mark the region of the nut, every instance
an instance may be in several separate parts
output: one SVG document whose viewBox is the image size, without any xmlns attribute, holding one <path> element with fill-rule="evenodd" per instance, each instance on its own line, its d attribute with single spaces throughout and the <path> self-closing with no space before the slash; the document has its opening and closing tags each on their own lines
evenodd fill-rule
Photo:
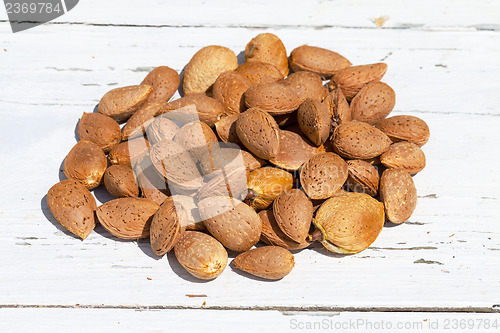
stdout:
<svg viewBox="0 0 500 333">
<path fill-rule="evenodd" d="M 236 122 L 236 131 L 239 139 L 248 150 L 257 156 L 263 159 L 272 159 L 278 155 L 280 143 L 279 128 L 274 118 L 267 113 L 258 109 L 252 108 L 240 114 Z"/>
<path fill-rule="evenodd" d="M 295 48 L 291 53 L 289 59 L 290 66 L 294 72 L 307 71 L 315 73 L 325 79 L 329 78 L 339 70 L 351 66 L 351 63 L 344 57 L 337 53 L 327 49 L 306 45 Z"/>
<path fill-rule="evenodd" d="M 361 193 L 365 193 L 371 196 L 376 196 L 378 191 L 379 183 L 379 175 L 378 171 L 374 166 L 367 162 L 363 160 L 347 160 L 348 168 L 348 178 L 347 183 L 351 191 Z"/>
<path fill-rule="evenodd" d="M 102 149 L 92 142 L 85 140 L 80 140 L 71 150 L 66 157 L 64 163 L 63 170 L 66 177 L 81 182 L 87 189 L 93 189 L 99 185 L 107 167 L 107 162 L 106 157 Z"/>
<path fill-rule="evenodd" d="M 292 189 L 282 193 L 274 200 L 273 207 L 274 216 L 278 226 L 288 238 L 298 243 L 304 243 L 308 235 L 313 215 L 313 205 L 310 199 L 299 189 Z"/>
<path fill-rule="evenodd" d="M 333 139 L 333 145 L 336 152 L 343 157 L 350 159 L 370 159 L 378 156 L 388 150 L 391 143 L 391 140 L 381 131 L 367 123 L 352 121 L 340 125 L 334 130 Z"/>
<path fill-rule="evenodd" d="M 125 165 L 130 167 L 134 166 L 136 162 L 144 156 L 149 153 L 149 149 L 150 145 L 148 141 L 142 136 L 135 138 L 121 143 L 112 148 L 108 155 L 109 160 L 112 165 L 118 164 Z"/>
<path fill-rule="evenodd" d="M 111 118 L 105 115 L 97 113 L 83 113 L 83 114 L 78 124 L 78 135 L 81 140 L 85 140 L 93 142 L 98 146 L 106 153 L 108 152 L 121 141 L 121 133 L 119 124 Z"/>
<path fill-rule="evenodd" d="M 389 221 L 399 224 L 408 220 L 415 209 L 417 201 L 417 192 L 412 177 L 407 171 L 395 169 L 388 169 L 384 171 L 380 180 L 380 197 L 384 205 L 386 214 Z"/>
<path fill-rule="evenodd" d="M 258 62 L 270 63 L 276 67 L 284 77 L 288 75 L 289 70 L 288 65 L 287 53 L 285 47 L 280 39 L 275 35 L 271 33 L 262 33 L 253 38 L 246 46 L 244 54 L 247 62 L 260 61 Z"/>
<path fill-rule="evenodd" d="M 388 116 L 393 109 L 395 104 L 395 93 L 393 89 L 383 82 L 376 81 L 367 84 L 360 90 L 352 100 L 350 106 L 352 119 L 365 122 L 372 125 L 384 118 Z"/>
<path fill-rule="evenodd" d="M 199 162 L 204 155 L 210 152 L 211 144 L 218 142 L 216 135 L 207 124 L 198 121 L 194 121 L 183 126 L 176 134 L 173 141 L 175 142 L 187 150 L 195 162 Z"/>
<path fill-rule="evenodd" d="M 350 107 L 342 91 L 339 87 L 335 87 L 323 101 L 322 103 L 327 107 L 335 125 L 343 124 L 342 123 L 351 121 L 352 117 Z"/>
<path fill-rule="evenodd" d="M 268 208 L 277 197 L 282 193 L 292 188 L 293 184 L 293 178 L 292 174 L 284 170 L 272 167 L 264 167 L 252 171 L 248 176 L 247 181 L 247 187 L 249 190 L 249 194 L 246 200 L 252 208 L 258 211 Z"/>
<path fill-rule="evenodd" d="M 291 250 L 297 250 L 301 249 L 306 248 L 311 244 L 307 239 L 301 243 L 297 243 L 286 236 L 278 225 L 276 221 L 272 210 L 261 210 L 258 214 L 261 219 L 262 223 L 262 229 L 261 240 L 265 243 L 269 245 L 279 246 Z"/>
<path fill-rule="evenodd" d="M 102 114 L 109 116 L 118 122 L 125 121 L 131 116 L 146 102 L 153 90 L 152 86 L 146 85 L 133 85 L 135 86 L 130 86 L 113 89 L 105 94 L 100 100 L 97 111 Z"/>
<path fill-rule="evenodd" d="M 281 82 L 284 78 L 280 71 L 276 66 L 268 63 L 256 61 L 251 62 L 243 63 L 236 69 L 236 73 L 237 72 L 246 78 L 250 81 L 251 85 L 258 83 L 277 83 Z"/>
<path fill-rule="evenodd" d="M 251 82 L 242 75 L 235 71 L 231 72 L 226 72 L 221 74 L 214 83 L 213 90 L 214 98 L 220 102 L 225 107 L 227 111 L 226 113 L 237 113 L 243 112 L 246 108 L 244 96 L 245 91 L 251 86 Z"/>
<path fill-rule="evenodd" d="M 109 193 L 116 198 L 125 197 L 137 197 L 139 194 L 139 188 L 137 183 L 135 177 L 133 170 L 128 166 L 117 164 L 119 165 L 113 165 L 107 168 L 104 174 L 103 180 L 106 188 Z"/>
<path fill-rule="evenodd" d="M 299 126 L 302 131 L 317 147 L 326 142 L 329 137 L 332 123 L 332 119 L 327 107 L 318 100 L 306 99 L 298 109 L 297 118 Z"/>
<path fill-rule="evenodd" d="M 282 84 L 274 83 L 257 83 L 248 88 L 244 95 L 246 105 L 250 108 L 257 108 L 265 111 L 272 115 L 280 115 L 290 113 L 297 109 L 300 105 L 302 101 L 296 91 L 289 87 Z"/>
<path fill-rule="evenodd" d="M 336 86 L 341 88 L 347 100 L 351 100 L 366 84 L 375 81 L 380 81 L 387 69 L 387 65 L 384 63 L 376 63 L 376 64 L 353 66 L 342 69 L 335 73 L 329 84 L 330 91 Z"/>
<path fill-rule="evenodd" d="M 186 122 L 198 120 L 204 122 L 212 128 L 220 118 L 226 112 L 222 104 L 213 98 L 207 96 L 207 95 L 199 93 L 201 94 L 194 94 L 187 96 L 181 98 L 166 104 L 163 108 L 159 110 L 158 115 L 159 115 L 183 108 L 191 105 L 195 105 L 198 116 L 198 119 L 191 119 Z"/>
<path fill-rule="evenodd" d="M 281 279 L 290 273 L 294 266 L 294 256 L 287 250 L 281 247 L 275 246 L 264 246 L 239 254 L 231 263 L 237 268 L 253 275 L 266 279 L 276 280 Z"/>
<path fill-rule="evenodd" d="M 236 130 L 236 122 L 240 114 L 230 114 L 223 117 L 215 123 L 216 130 L 219 137 L 223 142 L 231 142 L 237 144 L 242 144 L 238 137 Z"/>
<path fill-rule="evenodd" d="M 147 85 L 151 86 L 153 90 L 148 99 L 149 103 L 155 101 L 165 103 L 174 95 L 178 88 L 180 83 L 180 78 L 177 72 L 171 68 L 166 66 L 160 66 L 155 68 L 146 76 L 141 85 Z"/>
<path fill-rule="evenodd" d="M 312 144 L 307 138 L 294 132 L 283 130 L 279 130 L 280 140 L 280 147 L 277 156 L 269 161 L 274 165 L 289 171 L 296 171 L 310 158 L 320 152 L 319 149 Z"/>
<path fill-rule="evenodd" d="M 323 82 L 320 76 L 314 73 L 302 71 L 300 72 L 293 73 L 286 78 L 282 83 L 284 85 L 294 90 L 299 97 L 303 101 L 309 98 L 312 99 L 322 101 L 328 94 L 328 89 L 323 86 Z"/>
<path fill-rule="evenodd" d="M 414 143 L 421 147 L 429 140 L 430 133 L 428 125 L 421 119 L 415 116 L 403 115 L 399 115 L 384 119 L 377 123 L 376 127 L 386 134 L 393 142 L 406 141 Z"/>
<path fill-rule="evenodd" d="M 153 216 L 150 228 L 150 240 L 152 251 L 159 256 L 166 254 L 174 247 L 181 238 L 184 233 L 186 226 L 181 224 L 181 221 L 187 221 L 187 212 L 183 210 L 182 205 L 176 205 L 173 198 L 169 196 L 161 205 Z"/>
<path fill-rule="evenodd" d="M 146 129 L 149 125 L 158 112 L 165 104 L 164 102 L 154 101 L 148 101 L 132 115 L 122 129 L 121 134 L 122 140 L 126 140 L 140 136 L 146 135 Z"/>
<path fill-rule="evenodd" d="M 425 155 L 418 145 L 410 142 L 403 141 L 392 144 L 386 152 L 380 156 L 381 163 L 388 168 L 399 169 L 407 171 L 413 175 L 419 172 L 424 169 L 426 162 Z"/>
</svg>

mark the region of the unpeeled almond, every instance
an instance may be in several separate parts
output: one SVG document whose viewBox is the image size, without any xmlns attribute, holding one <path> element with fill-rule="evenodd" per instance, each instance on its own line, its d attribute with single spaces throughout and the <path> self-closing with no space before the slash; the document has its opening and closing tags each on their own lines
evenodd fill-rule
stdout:
<svg viewBox="0 0 500 333">
<path fill-rule="evenodd" d="M 386 214 L 389 221 L 399 224 L 408 220 L 412 215 L 417 203 L 417 194 L 414 182 L 410 174 L 406 170 L 388 169 L 384 171 L 380 180 L 380 197 L 384 205 Z"/>
<path fill-rule="evenodd" d="M 271 33 L 262 33 L 253 38 L 246 46 L 244 54 L 247 62 L 259 61 L 272 64 L 280 71 L 283 76 L 287 76 L 289 71 L 288 64 L 287 53 L 285 47 L 280 39 L 275 35 Z"/>
<path fill-rule="evenodd" d="M 310 199 L 299 189 L 291 189 L 281 194 L 274 200 L 273 207 L 273 211 L 275 219 L 279 227 L 288 238 L 298 243 L 304 243 L 309 232 L 313 215 L 313 205 Z"/>
<path fill-rule="evenodd" d="M 271 167 L 264 167 L 252 171 L 248 176 L 247 181 L 247 186 L 249 193 L 246 200 L 252 208 L 258 211 L 268 208 L 277 197 L 282 193 L 292 188 L 293 184 L 293 178 L 292 174 L 282 169 Z"/>
<path fill-rule="evenodd" d="M 123 140 L 127 140 L 130 138 L 134 138 L 146 134 L 146 129 L 151 122 L 158 113 L 161 108 L 165 105 L 165 102 L 155 101 L 147 101 L 130 117 L 122 129 L 121 134 Z"/>
<path fill-rule="evenodd" d="M 347 67 L 336 72 L 329 84 L 330 91 L 336 86 L 341 88 L 347 100 L 352 100 L 355 95 L 368 83 L 381 80 L 387 69 L 387 64 L 383 63 L 374 63 L 376 64 L 363 65 Z"/>
<path fill-rule="evenodd" d="M 332 120 L 335 126 L 352 120 L 352 117 L 350 107 L 342 91 L 339 87 L 335 87 L 329 94 L 322 102 L 328 109 L 332 118 Z"/>
<path fill-rule="evenodd" d="M 183 116 L 184 123 L 198 120 L 204 122 L 212 128 L 220 118 L 226 112 L 222 104 L 215 99 L 210 97 L 203 93 L 199 93 L 186 96 L 168 103 L 162 108 L 159 111 L 158 115 L 170 112 L 193 105 L 195 106 L 197 113 L 197 118 L 186 120 L 187 118 Z M 169 117 L 168 113 L 166 116 Z"/>
<path fill-rule="evenodd" d="M 376 81 L 367 84 L 360 90 L 352 100 L 350 106 L 352 119 L 365 122 L 372 125 L 384 118 L 393 110 L 395 103 L 395 91 L 388 85 L 380 81 Z"/>
<path fill-rule="evenodd" d="M 362 160 L 347 160 L 348 170 L 348 178 L 347 183 L 351 191 L 361 193 L 365 193 L 371 196 L 377 195 L 379 184 L 379 174 L 377 169 L 372 165 L 366 161 Z"/>
<path fill-rule="evenodd" d="M 284 78 L 283 74 L 272 64 L 258 61 L 252 61 L 241 64 L 235 71 L 237 72 L 249 80 L 252 85 L 258 83 L 277 83 L 281 82 Z"/>
<path fill-rule="evenodd" d="M 310 158 L 320 152 L 320 148 L 316 147 L 304 136 L 288 130 L 280 130 L 279 134 L 280 136 L 280 144 L 277 156 L 269 161 L 274 165 L 289 171 L 293 171 L 297 170 Z"/>
<path fill-rule="evenodd" d="M 423 170 L 426 164 L 425 154 L 419 146 L 410 142 L 403 141 L 392 144 L 387 151 L 380 156 L 381 163 L 388 168 L 399 169 L 405 170 L 413 175 Z"/>
<path fill-rule="evenodd" d="M 96 188 L 100 184 L 105 171 L 107 167 L 107 163 L 106 156 L 101 148 L 92 142 L 85 140 L 81 140 L 74 146 L 65 158 L 63 169 L 65 176 L 68 178 L 74 179 L 82 183 L 86 188 L 91 189 Z"/>
<path fill-rule="evenodd" d="M 177 243 L 181 238 L 184 233 L 186 226 L 181 223 L 181 221 L 187 221 L 187 212 L 183 210 L 182 205 L 176 205 L 173 198 L 169 196 L 161 205 L 153 216 L 150 228 L 150 240 L 152 251 L 158 255 L 163 255 L 170 251 Z"/>
<path fill-rule="evenodd" d="M 318 100 L 306 99 L 301 105 L 298 110 L 297 116 L 297 120 L 301 130 L 310 139 L 317 147 L 326 142 L 329 137 L 332 124 L 332 119 L 327 107 Z"/>
<path fill-rule="evenodd" d="M 216 80 L 213 87 L 213 97 L 217 100 L 225 107 L 227 111 L 226 113 L 238 113 L 243 112 L 246 108 L 244 97 L 245 91 L 251 86 L 251 82 L 242 75 L 234 71 L 222 73 Z"/>
<path fill-rule="evenodd" d="M 381 120 L 375 126 L 386 134 L 393 142 L 406 141 L 414 143 L 422 147 L 428 140 L 430 135 L 429 127 L 423 120 L 415 116 L 403 115 L 399 115 Z"/>
<path fill-rule="evenodd" d="M 318 47 L 306 45 L 295 48 L 291 53 L 289 59 L 290 66 L 294 72 L 303 71 L 307 71 L 315 73 L 326 79 L 330 78 L 334 74 L 341 69 L 349 67 L 352 64 L 346 58 L 339 54 L 330 50 Z"/>
<path fill-rule="evenodd" d="M 144 85 L 148 85 L 152 87 L 152 92 L 148 98 L 149 102 L 156 101 L 164 103 L 168 101 L 174 94 L 177 90 L 180 82 L 180 78 L 177 72 L 171 68 L 167 66 L 160 66 L 155 68 L 146 76 L 141 84 Z"/>
<path fill-rule="evenodd" d="M 305 71 L 293 73 L 286 78 L 281 84 L 289 87 L 296 92 L 296 93 L 300 98 L 303 101 L 309 98 L 321 101 L 328 95 L 328 89 L 323 86 L 323 82 L 320 76 L 314 73 Z"/>
<path fill-rule="evenodd" d="M 289 250 L 297 250 L 301 249 L 306 248 L 311 244 L 307 239 L 300 243 L 298 243 L 292 240 L 287 236 L 286 236 L 278 225 L 275 218 L 273 211 L 271 210 L 261 210 L 258 214 L 261 219 L 262 223 L 262 229 L 261 240 L 265 243 L 269 245 L 279 246 L 285 248 Z"/>
<path fill-rule="evenodd" d="M 113 89 L 104 95 L 100 100 L 97 111 L 102 114 L 109 116 L 119 122 L 126 120 L 136 112 L 146 101 L 154 89 L 149 85 L 133 85 L 135 86 L 130 86 Z"/>
<path fill-rule="evenodd" d="M 294 89 L 282 84 L 274 83 L 258 83 L 260 84 L 255 84 L 248 88 L 244 95 L 246 105 L 250 108 L 257 108 L 265 111 L 272 115 L 280 115 L 290 113 L 297 109 L 301 105 L 302 99 Z"/>
<path fill-rule="evenodd" d="M 121 133 L 119 124 L 111 118 L 105 115 L 98 113 L 84 113 L 81 118 L 78 124 L 78 135 L 81 140 L 91 141 L 97 145 L 106 153 L 108 152 L 121 141 Z"/>
<path fill-rule="evenodd" d="M 129 166 L 119 165 L 113 165 L 106 169 L 103 179 L 104 184 L 107 190 L 110 194 L 116 198 L 125 197 L 137 197 L 139 194 L 139 189 L 133 170 Z"/>
<path fill-rule="evenodd" d="M 290 273 L 294 266 L 294 255 L 284 248 L 276 246 L 264 246 L 239 254 L 231 263 L 237 268 L 253 275 L 266 279 L 276 280 L 281 279 Z"/>
<path fill-rule="evenodd" d="M 279 132 L 279 128 L 274 118 L 264 111 L 255 108 L 251 108 L 240 114 L 236 122 L 236 131 L 239 139 L 248 150 L 257 156 L 263 159 L 272 159 L 278 155 L 280 142 Z"/>
</svg>

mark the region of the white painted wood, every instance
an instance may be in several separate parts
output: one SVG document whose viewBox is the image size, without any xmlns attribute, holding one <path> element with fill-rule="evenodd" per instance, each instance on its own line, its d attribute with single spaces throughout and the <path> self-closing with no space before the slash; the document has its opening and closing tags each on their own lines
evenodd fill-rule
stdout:
<svg viewBox="0 0 500 333">
<path fill-rule="evenodd" d="M 407 332 L 491 332 L 499 331 L 500 319 L 498 314 L 472 313 L 439 313 L 349 312 L 289 312 L 283 311 L 201 310 L 184 309 L 180 310 L 107 309 L 54 308 L 13 308 L 0 310 L 0 329 L 13 333 L 35 332 L 39 333 L 56 331 L 87 332 L 97 329 L 103 332 L 232 332 L 238 331 L 247 332 L 264 332 L 307 331 L 365 332 L 384 331 Z"/>
<path fill-rule="evenodd" d="M 0 304 L 46 305 L 200 307 L 204 301 L 209 308 L 243 308 L 333 309 L 351 307 L 408 308 L 448 307 L 453 308 L 476 307 L 490 309 L 500 302 L 500 247 L 498 153 L 499 132 L 500 36 L 497 31 L 478 31 L 469 27 L 498 23 L 497 2 L 435 2 L 435 11 L 429 11 L 430 2 L 384 2 L 380 7 L 370 2 L 318 1 L 307 7 L 291 4 L 277 15 L 281 2 L 272 5 L 272 10 L 259 12 L 260 2 L 253 5 L 251 13 L 244 15 L 221 2 L 212 7 L 191 5 L 190 15 L 178 15 L 181 3 L 171 3 L 172 10 L 152 10 L 149 4 L 133 9 L 122 1 L 117 12 L 110 3 L 105 10 L 95 11 L 97 1 L 84 1 L 59 21 L 124 24 L 179 25 L 185 21 L 189 27 L 139 27 L 51 24 L 13 35 L 5 23 L 0 25 L 0 171 L 3 177 L 0 201 Z M 305 43 L 326 47 L 340 52 L 357 64 L 385 61 L 390 67 L 384 80 L 395 89 L 398 97 L 395 114 L 411 114 L 424 118 L 431 127 L 431 140 L 424 148 L 429 166 L 415 178 L 420 198 L 417 210 L 407 224 L 386 228 L 371 248 L 356 255 L 342 257 L 329 254 L 319 246 L 296 253 L 296 267 L 290 275 L 277 283 L 250 278 L 229 268 L 215 281 L 201 282 L 190 277 L 177 263 L 172 253 L 160 260 L 151 253 L 147 241 L 125 242 L 109 236 L 100 226 L 83 242 L 69 235 L 50 216 L 43 198 L 48 189 L 59 179 L 59 167 L 64 157 L 74 144 L 75 125 L 83 112 L 90 112 L 103 94 L 114 87 L 139 83 L 154 66 L 168 65 L 179 71 L 200 47 L 211 44 L 227 45 L 238 54 L 250 39 L 263 30 L 243 27 L 263 25 L 282 38 L 288 50 Z M 49 319 L 65 315 L 75 319 L 82 315 L 93 318 L 95 312 L 111 314 L 101 322 L 112 327 L 117 318 L 133 319 L 137 313 L 132 310 L 1 309 L 0 319 L 27 315 L 50 324 Z M 278 312 L 213 312 L 232 323 L 241 320 L 269 323 L 281 316 Z M 184 310 L 139 312 L 160 319 L 187 315 L 205 316 L 210 312 Z M 371 16 L 391 15 L 387 25 L 398 29 L 372 29 Z M 419 29 L 399 29 L 405 24 L 424 24 Z M 98 199 L 105 200 L 104 191 L 94 191 Z M 349 15 L 351 6 L 358 8 L 359 15 Z M 318 30 L 309 26 L 332 25 Z M 207 295 L 201 299 L 185 295 Z M 64 325 L 73 324 L 69 318 Z"/>
</svg>

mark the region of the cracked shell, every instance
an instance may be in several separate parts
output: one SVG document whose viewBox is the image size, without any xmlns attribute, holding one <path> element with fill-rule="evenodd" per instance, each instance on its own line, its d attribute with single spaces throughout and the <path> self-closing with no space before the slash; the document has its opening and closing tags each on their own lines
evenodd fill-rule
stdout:
<svg viewBox="0 0 500 333">
<path fill-rule="evenodd" d="M 417 201 L 417 193 L 415 185 L 411 176 L 407 171 L 395 169 L 388 169 L 384 171 L 380 180 L 380 197 L 382 202 L 384 203 L 385 211 L 388 220 L 397 224 L 407 221 L 411 216 L 416 207 Z"/>
<path fill-rule="evenodd" d="M 352 120 L 352 117 L 350 107 L 341 89 L 336 86 L 322 102 L 328 109 L 335 125 L 338 125 Z"/>
<path fill-rule="evenodd" d="M 100 185 L 102 178 L 107 167 L 107 161 L 106 156 L 101 148 L 92 142 L 85 140 L 81 140 L 73 147 L 66 157 L 64 162 L 63 169 L 65 176 L 68 178 L 76 180 L 82 183 L 87 189 L 92 189 Z"/>
<path fill-rule="evenodd" d="M 276 157 L 268 161 L 274 165 L 289 171 L 296 171 L 310 158 L 320 152 L 319 148 L 314 146 L 307 138 L 297 133 L 285 130 L 280 130 L 280 144 L 279 151 Z"/>
<path fill-rule="evenodd" d="M 291 252 L 281 247 L 275 246 L 264 246 L 239 254 L 231 263 L 237 268 L 253 275 L 266 279 L 274 280 L 281 279 L 290 273 L 294 266 L 294 257 Z"/>
</svg>

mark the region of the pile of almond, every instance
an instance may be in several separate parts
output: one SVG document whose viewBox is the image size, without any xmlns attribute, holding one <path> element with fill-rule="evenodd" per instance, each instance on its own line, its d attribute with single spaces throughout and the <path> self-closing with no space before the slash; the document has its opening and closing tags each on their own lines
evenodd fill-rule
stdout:
<svg viewBox="0 0 500 333">
<path fill-rule="evenodd" d="M 343 56 L 330 50 L 306 45 L 294 49 L 288 56 L 282 41 L 273 34 L 263 33 L 250 40 L 245 49 L 245 62 L 239 66 L 235 52 L 222 46 L 207 46 L 196 52 L 184 69 L 182 83 L 177 72 L 166 66 L 154 68 L 140 84 L 114 89 L 103 95 L 95 113 L 84 113 L 78 124 L 79 141 L 64 159 L 64 174 L 68 177 L 48 190 L 47 203 L 55 218 L 72 233 L 84 239 L 93 231 L 97 221 L 111 234 L 122 239 L 150 238 L 151 250 L 159 257 L 173 250 L 180 264 L 191 274 L 201 279 L 211 279 L 220 275 L 228 263 L 228 250 L 239 253 L 232 262 L 234 267 L 264 279 L 281 279 L 294 267 L 294 255 L 289 251 L 307 248 L 313 241 L 320 241 L 328 250 L 338 253 L 357 253 L 371 245 L 382 230 L 385 222 L 398 224 L 407 221 L 415 209 L 417 197 L 412 176 L 425 168 L 425 156 L 420 147 L 429 140 L 429 128 L 421 118 L 401 115 L 388 117 L 395 104 L 395 91 L 381 80 L 388 67 L 383 63 L 354 66 Z M 102 185 L 115 198 L 98 207 L 90 190 Z M 169 101 L 178 89 L 184 97 Z"/>
</svg>

